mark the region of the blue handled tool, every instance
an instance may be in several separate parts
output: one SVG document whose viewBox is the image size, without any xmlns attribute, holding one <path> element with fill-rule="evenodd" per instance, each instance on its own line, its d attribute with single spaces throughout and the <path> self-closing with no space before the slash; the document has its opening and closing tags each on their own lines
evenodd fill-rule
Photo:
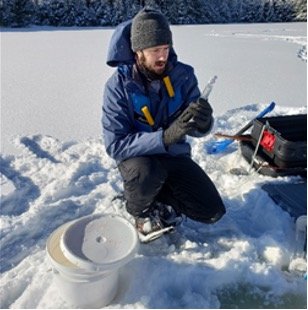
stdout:
<svg viewBox="0 0 308 310">
<path fill-rule="evenodd" d="M 207 153 L 210 154 L 216 154 L 224 152 L 228 146 L 234 142 L 234 140 L 232 139 L 224 139 L 226 140 L 212 142 L 206 146 Z M 271 102 L 269 106 L 268 106 L 262 111 L 253 119 L 245 126 L 234 135 L 241 135 L 248 129 L 253 125 L 253 121 L 258 118 L 260 118 L 264 116 L 273 110 L 275 106 L 275 102 Z"/>
</svg>

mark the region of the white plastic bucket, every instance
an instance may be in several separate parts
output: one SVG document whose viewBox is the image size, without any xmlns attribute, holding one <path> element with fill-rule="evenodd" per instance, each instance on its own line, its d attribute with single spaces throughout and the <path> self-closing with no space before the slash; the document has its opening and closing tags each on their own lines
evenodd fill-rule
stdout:
<svg viewBox="0 0 308 310">
<path fill-rule="evenodd" d="M 47 241 L 46 250 L 52 265 L 56 284 L 59 290 L 59 294 L 72 306 L 76 308 L 99 308 L 108 305 L 116 295 L 118 287 L 118 278 L 119 268 L 123 266 L 133 258 L 138 248 L 138 237 L 134 228 L 129 222 L 122 218 L 114 216 L 90 215 L 62 225 L 51 234 Z"/>
</svg>

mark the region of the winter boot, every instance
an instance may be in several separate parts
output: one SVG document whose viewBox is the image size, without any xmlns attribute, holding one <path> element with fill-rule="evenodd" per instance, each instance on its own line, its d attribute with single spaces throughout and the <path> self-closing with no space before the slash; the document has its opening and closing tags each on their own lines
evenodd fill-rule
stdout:
<svg viewBox="0 0 308 310">
<path fill-rule="evenodd" d="M 164 227 L 165 227 L 174 226 L 172 227 L 178 226 L 182 223 L 183 219 L 183 215 L 175 210 L 173 207 L 161 203 L 157 203 L 158 217 L 159 215 L 160 220 Z"/>
<path fill-rule="evenodd" d="M 146 243 L 154 240 L 160 237 L 164 234 L 173 230 L 173 226 L 164 226 L 161 221 L 156 211 L 157 210 L 155 210 L 150 213 L 148 217 L 136 217 L 135 220 L 135 225 L 139 235 L 139 238 L 142 243 Z"/>
</svg>

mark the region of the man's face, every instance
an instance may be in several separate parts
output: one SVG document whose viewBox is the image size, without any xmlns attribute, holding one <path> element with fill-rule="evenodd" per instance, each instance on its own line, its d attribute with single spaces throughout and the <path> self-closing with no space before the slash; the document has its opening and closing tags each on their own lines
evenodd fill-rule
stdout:
<svg viewBox="0 0 308 310">
<path fill-rule="evenodd" d="M 145 49 L 141 51 L 137 51 L 137 56 L 139 61 L 145 68 L 154 73 L 158 75 L 161 75 L 164 71 L 166 66 L 170 48 L 169 45 L 159 45 L 161 46 L 157 46 Z"/>
</svg>

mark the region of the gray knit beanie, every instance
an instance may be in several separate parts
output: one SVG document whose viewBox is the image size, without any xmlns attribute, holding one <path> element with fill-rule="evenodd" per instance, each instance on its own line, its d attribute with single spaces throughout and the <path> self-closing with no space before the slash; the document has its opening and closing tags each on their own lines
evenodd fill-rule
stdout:
<svg viewBox="0 0 308 310">
<path fill-rule="evenodd" d="M 133 18 L 131 30 L 131 41 L 132 49 L 134 52 L 155 46 L 168 44 L 172 47 L 172 34 L 167 19 L 159 11 L 152 9 L 148 8 L 144 8 Z"/>
</svg>

